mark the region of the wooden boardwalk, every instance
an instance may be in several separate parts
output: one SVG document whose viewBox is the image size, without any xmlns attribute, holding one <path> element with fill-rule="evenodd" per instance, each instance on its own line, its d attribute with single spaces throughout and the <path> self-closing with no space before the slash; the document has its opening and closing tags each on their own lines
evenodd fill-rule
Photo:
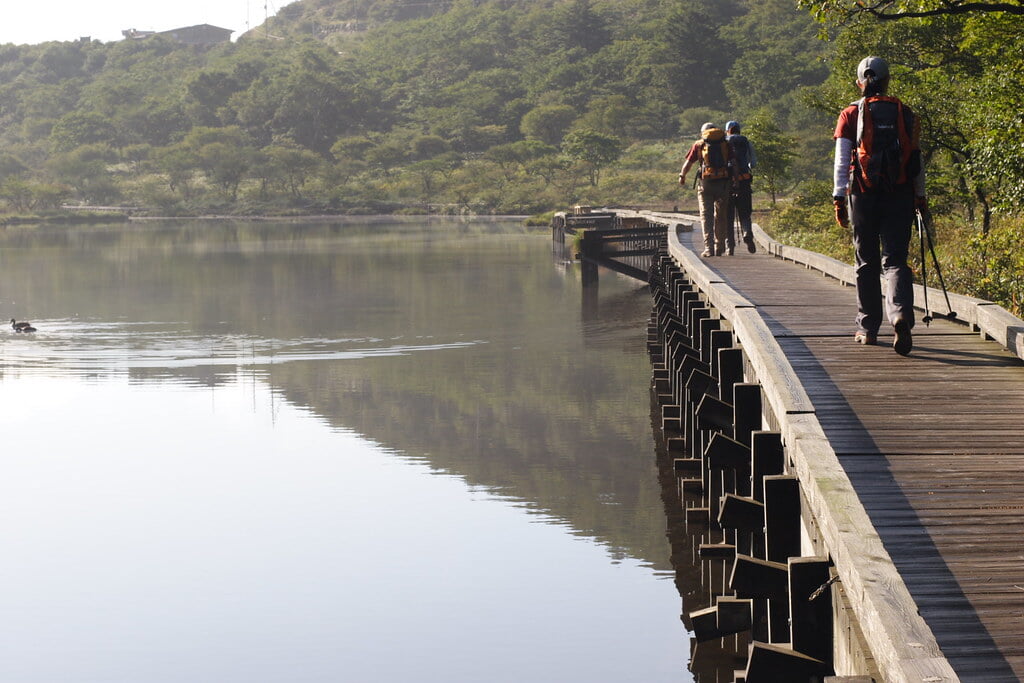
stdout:
<svg viewBox="0 0 1024 683">
<path fill-rule="evenodd" d="M 855 306 L 854 289 L 799 265 L 760 252 L 751 256 L 741 243 L 735 255 L 704 259 L 722 280 L 755 305 L 799 376 L 822 427 L 917 606 L 961 681 L 1024 681 L 1024 361 L 963 325 L 938 318 L 914 328 L 914 351 L 906 358 L 891 350 L 892 329 L 886 324 L 880 332 L 879 346 L 865 347 L 853 342 Z M 700 230 L 680 235 L 685 247 L 702 250 Z"/>
</svg>

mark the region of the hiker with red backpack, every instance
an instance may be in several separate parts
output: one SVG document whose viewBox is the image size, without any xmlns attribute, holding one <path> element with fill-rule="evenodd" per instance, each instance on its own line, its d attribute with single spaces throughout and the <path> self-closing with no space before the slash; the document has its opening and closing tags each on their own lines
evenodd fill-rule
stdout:
<svg viewBox="0 0 1024 683">
<path fill-rule="evenodd" d="M 733 150 L 735 171 L 729 206 L 727 223 L 729 227 L 728 249 L 730 254 L 735 246 L 735 236 L 734 221 L 737 216 L 743 240 L 751 254 L 757 252 L 752 230 L 752 169 L 756 164 L 757 158 L 753 146 L 747 137 L 741 134 L 739 121 L 729 121 L 726 125 L 727 140 Z"/>
<path fill-rule="evenodd" d="M 886 279 L 885 314 L 895 329 L 894 351 L 907 356 L 912 350 L 912 331 L 915 321 L 912 271 L 907 263 L 910 242 L 916 211 L 928 218 L 924 171 L 919 144 L 919 118 L 897 98 L 887 95 L 890 74 L 887 62 L 881 58 L 872 56 L 860 61 L 857 72 L 857 84 L 863 96 L 840 113 L 835 130 L 834 185 L 833 198 L 836 220 L 844 229 L 852 223 L 856 270 L 856 287 L 858 307 L 856 342 L 867 345 L 876 345 L 883 312 L 881 275 Z"/>
<path fill-rule="evenodd" d="M 696 182 L 698 186 L 698 201 L 703 230 L 704 250 L 701 255 L 707 257 L 728 253 L 732 256 L 734 248 L 728 244 L 730 231 L 728 209 L 731 187 L 735 172 L 732 162 L 734 158 L 732 147 L 727 143 L 725 132 L 712 122 L 702 124 L 701 138 L 691 146 L 679 175 L 679 184 L 685 186 L 687 173 L 697 163 L 698 169 Z"/>
</svg>

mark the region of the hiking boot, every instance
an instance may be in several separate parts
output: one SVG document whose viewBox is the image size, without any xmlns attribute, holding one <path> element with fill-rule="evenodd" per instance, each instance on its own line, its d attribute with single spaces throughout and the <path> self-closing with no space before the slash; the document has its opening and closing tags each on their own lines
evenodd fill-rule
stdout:
<svg viewBox="0 0 1024 683">
<path fill-rule="evenodd" d="M 709 248 L 707 248 L 701 253 L 701 257 L 710 257 L 715 255 L 713 251 Z"/>
<path fill-rule="evenodd" d="M 756 245 L 754 240 L 753 235 L 748 233 L 749 234 L 745 234 L 743 239 L 748 248 L 748 252 L 752 254 L 756 252 Z"/>
<path fill-rule="evenodd" d="M 904 317 L 899 317 L 894 321 L 895 337 L 893 344 L 893 348 L 899 355 L 906 356 L 910 353 L 913 347 L 911 328 L 909 323 Z"/>
<path fill-rule="evenodd" d="M 877 334 L 871 332 L 860 330 L 855 335 L 855 341 L 860 344 L 865 345 L 873 345 L 877 344 Z"/>
</svg>

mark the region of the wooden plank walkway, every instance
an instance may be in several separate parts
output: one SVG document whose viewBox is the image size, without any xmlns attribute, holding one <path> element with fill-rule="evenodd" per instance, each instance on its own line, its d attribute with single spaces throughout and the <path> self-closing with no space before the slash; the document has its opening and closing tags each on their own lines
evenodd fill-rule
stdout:
<svg viewBox="0 0 1024 683">
<path fill-rule="evenodd" d="M 815 271 L 760 252 L 751 256 L 741 243 L 735 255 L 704 259 L 721 278 L 756 306 L 801 379 L 822 426 L 905 583 L 942 650 L 962 681 L 1024 681 L 1024 361 L 963 325 L 936 318 L 928 327 L 919 321 L 914 330 L 914 352 L 905 358 L 891 350 L 892 330 L 886 323 L 880 333 L 878 346 L 866 347 L 854 343 L 855 290 Z M 699 230 L 680 236 L 684 245 L 698 252 L 703 249 Z"/>
</svg>

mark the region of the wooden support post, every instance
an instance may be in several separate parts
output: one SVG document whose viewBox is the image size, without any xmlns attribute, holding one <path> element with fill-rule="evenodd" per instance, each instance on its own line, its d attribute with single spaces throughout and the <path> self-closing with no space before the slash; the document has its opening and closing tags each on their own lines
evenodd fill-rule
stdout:
<svg viewBox="0 0 1024 683">
<path fill-rule="evenodd" d="M 673 461 L 674 471 L 677 476 L 684 476 L 688 477 L 697 476 L 701 476 L 702 470 L 702 460 L 695 458 L 675 458 Z"/>
<path fill-rule="evenodd" d="M 785 472 L 784 451 L 780 434 L 776 432 L 769 432 L 764 431 L 751 433 L 752 482 L 752 494 L 755 499 L 764 502 L 763 480 L 765 476 L 780 475 Z"/>
<path fill-rule="evenodd" d="M 718 544 L 701 543 L 698 547 L 698 557 L 703 560 L 720 560 L 731 561 L 736 557 L 735 545 L 722 543 Z"/>
<path fill-rule="evenodd" d="M 768 561 L 785 565 L 789 558 L 800 555 L 800 504 L 799 481 L 794 477 L 779 475 L 763 477 L 765 516 L 764 553 Z M 788 642 L 789 636 L 789 598 L 769 599 L 767 614 L 768 618 L 768 641 L 773 643 Z"/>
<path fill-rule="evenodd" d="M 770 638 L 769 629 L 769 624 L 768 601 L 765 599 L 754 599 L 752 609 L 752 622 L 751 637 L 753 641 L 768 642 Z"/>
<path fill-rule="evenodd" d="M 749 630 L 751 622 L 751 601 L 719 596 L 715 606 L 690 612 L 689 616 L 694 637 L 697 642 L 705 642 Z"/>
<path fill-rule="evenodd" d="M 830 562 L 824 557 L 806 557 L 789 559 L 790 639 L 792 649 L 831 665 L 834 661 L 833 622 L 833 606 L 831 584 Z"/>
<path fill-rule="evenodd" d="M 682 428 L 682 407 L 678 405 L 662 405 L 662 431 L 667 434 L 679 432 Z"/>
<path fill-rule="evenodd" d="M 702 305 L 703 306 L 690 308 L 687 328 L 690 335 L 691 345 L 701 351 L 703 361 L 703 350 L 701 346 L 701 321 L 710 319 L 711 315 L 711 309 Z"/>
<path fill-rule="evenodd" d="M 715 395 L 717 392 L 717 382 L 715 378 L 709 374 L 699 369 L 694 369 L 689 375 L 686 381 L 686 400 L 695 405 L 698 405 L 701 399 L 707 394 Z"/>
<path fill-rule="evenodd" d="M 744 598 L 762 598 L 774 600 L 786 600 L 788 588 L 788 565 L 781 563 L 768 561 L 737 554 L 729 584 L 736 593 L 737 597 Z"/>
<path fill-rule="evenodd" d="M 698 328 L 699 332 L 699 347 L 701 351 L 701 359 L 711 367 L 713 361 L 717 353 L 717 349 L 713 348 L 712 343 L 712 334 L 721 329 L 722 322 L 721 319 L 709 317 L 700 320 Z"/>
<path fill-rule="evenodd" d="M 782 475 L 764 476 L 765 530 L 767 560 L 784 563 L 791 557 L 798 557 L 801 553 L 800 510 L 800 499 L 799 482 L 796 477 Z"/>
<path fill-rule="evenodd" d="M 733 413 L 732 406 L 711 394 L 707 393 L 700 398 L 696 410 L 699 428 L 719 432 L 731 435 L 733 427 L 732 422 Z"/>
<path fill-rule="evenodd" d="M 737 383 L 732 387 L 733 395 L 734 416 L 733 417 L 735 438 L 742 443 L 751 444 L 751 434 L 761 429 L 762 425 L 762 391 L 759 384 L 751 383 Z"/>
<path fill-rule="evenodd" d="M 764 504 L 757 501 L 731 494 L 726 494 L 720 502 L 718 521 L 723 528 L 747 532 L 762 532 L 764 527 Z"/>
<path fill-rule="evenodd" d="M 712 330 L 710 334 L 710 342 L 709 346 L 710 356 L 708 360 L 712 370 L 712 374 L 721 379 L 721 372 L 719 363 L 721 351 L 732 347 L 734 343 L 732 331 L 721 329 L 721 321 L 719 321 L 719 329 Z M 731 390 L 723 390 L 721 397 L 724 400 L 731 403 L 732 399 L 732 394 Z"/>
<path fill-rule="evenodd" d="M 682 291 L 679 299 L 677 303 L 681 317 L 687 325 L 687 332 L 690 333 L 690 321 L 691 311 L 695 308 L 704 306 L 703 301 L 701 300 L 699 292 L 691 288 Z"/>
<path fill-rule="evenodd" d="M 667 359 L 670 352 L 672 352 L 677 345 L 687 338 L 685 334 L 685 326 L 680 318 L 674 315 L 666 315 L 664 319 L 659 324 L 663 341 L 661 350 L 664 357 Z"/>
<path fill-rule="evenodd" d="M 676 455 L 685 453 L 685 449 L 686 443 L 684 437 L 670 437 L 666 439 L 666 446 L 667 452 L 671 455 Z"/>
<path fill-rule="evenodd" d="M 657 322 L 660 328 L 664 328 L 670 320 L 677 320 L 682 321 L 674 302 L 663 292 L 659 292 L 656 300 Z"/>
<path fill-rule="evenodd" d="M 718 615 L 718 627 L 721 632 L 728 635 L 739 633 L 750 630 L 752 621 L 752 600 L 724 596 L 717 599 L 716 604 Z"/>
<path fill-rule="evenodd" d="M 669 371 L 663 368 L 655 368 L 652 373 L 652 388 L 660 404 L 666 403 L 671 397 L 671 385 Z"/>
<path fill-rule="evenodd" d="M 685 355 L 679 366 L 675 382 L 679 388 L 679 394 L 677 397 L 680 403 L 686 401 L 685 389 L 695 371 L 710 376 L 709 369 L 706 364 L 697 357 L 693 355 Z"/>
<path fill-rule="evenodd" d="M 689 281 L 683 278 L 673 282 L 669 291 L 670 295 L 675 303 L 677 309 L 681 314 L 684 309 L 684 303 L 689 295 L 697 299 L 697 294 Z"/>
<path fill-rule="evenodd" d="M 710 607 L 699 610 L 689 612 L 690 626 L 693 633 L 694 640 L 699 643 L 717 639 L 724 636 L 718 629 L 718 615 L 716 607 Z"/>
<path fill-rule="evenodd" d="M 730 348 L 723 348 L 718 351 L 717 374 L 720 383 L 721 397 L 725 400 L 735 405 L 734 394 L 734 385 L 742 382 L 744 375 L 744 363 L 742 349 L 732 347 Z"/>
<path fill-rule="evenodd" d="M 749 469 L 751 460 L 751 451 L 747 446 L 723 434 L 719 433 L 713 436 L 705 452 L 705 456 L 708 461 L 710 467 L 720 469 L 727 469 L 741 470 L 746 473 Z"/>
<path fill-rule="evenodd" d="M 678 385 L 679 381 L 678 377 L 679 369 L 687 356 L 691 355 L 691 350 L 688 344 L 688 337 L 678 330 L 673 330 L 666 339 L 664 347 L 665 351 L 665 366 L 669 374 L 670 384 L 672 388 L 671 397 L 672 403 L 680 403 L 681 390 Z"/>
<path fill-rule="evenodd" d="M 686 520 L 687 526 L 693 525 L 706 526 L 709 519 L 709 510 L 705 507 L 691 507 L 686 509 Z"/>
<path fill-rule="evenodd" d="M 701 368 L 700 361 L 688 359 L 684 362 L 681 374 L 681 383 L 683 390 L 680 404 L 688 407 L 685 414 L 687 436 L 696 436 L 699 431 L 696 418 L 696 409 L 705 394 L 714 393 L 716 386 L 715 379 Z M 697 448 L 699 441 L 693 438 L 690 442 L 692 447 Z M 703 446 L 700 446 L 699 452 L 703 452 Z"/>
<path fill-rule="evenodd" d="M 783 646 L 754 642 L 751 646 L 745 677 L 746 683 L 789 683 L 817 681 L 833 673 L 831 666 L 813 658 L 803 655 Z"/>
<path fill-rule="evenodd" d="M 681 271 L 674 270 L 669 280 L 669 294 L 678 307 L 683 300 L 684 293 L 693 292 L 693 286 Z"/>
</svg>

